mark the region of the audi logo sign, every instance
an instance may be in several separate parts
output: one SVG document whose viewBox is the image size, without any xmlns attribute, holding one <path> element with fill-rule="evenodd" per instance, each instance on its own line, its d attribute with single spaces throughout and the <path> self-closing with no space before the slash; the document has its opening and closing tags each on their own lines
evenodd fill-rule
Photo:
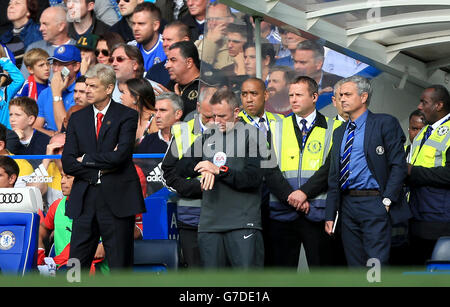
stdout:
<svg viewBox="0 0 450 307">
<path fill-rule="evenodd" d="M 0 193 L 0 203 L 6 203 L 13 204 L 17 204 L 22 202 L 24 197 L 22 193 Z"/>
<path fill-rule="evenodd" d="M 39 210 L 43 210 L 43 203 L 41 193 L 39 189 L 35 187 L 20 187 L 16 188 L 0 188 L 0 215 L 4 212 L 28 212 L 37 213 Z"/>
</svg>

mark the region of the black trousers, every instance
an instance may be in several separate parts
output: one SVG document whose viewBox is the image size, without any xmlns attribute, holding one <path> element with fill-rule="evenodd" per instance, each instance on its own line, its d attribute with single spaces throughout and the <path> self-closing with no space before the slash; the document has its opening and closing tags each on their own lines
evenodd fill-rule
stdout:
<svg viewBox="0 0 450 307">
<path fill-rule="evenodd" d="M 282 222 L 270 219 L 270 236 L 272 247 L 274 266 L 285 267 L 298 267 L 301 244 L 303 243 L 309 268 L 310 267 L 319 266 L 328 266 L 333 263 L 332 246 L 332 238 L 325 233 L 324 222 L 314 222 L 307 220 L 303 215 L 294 221 Z"/>
<path fill-rule="evenodd" d="M 232 268 L 249 269 L 263 268 L 264 264 L 264 245 L 261 231 L 257 229 L 239 229 L 223 232 L 198 232 L 198 238 L 199 248 L 203 264 L 205 268 L 210 269 L 224 268 L 230 265 Z"/>
<path fill-rule="evenodd" d="M 180 258 L 183 264 L 188 268 L 198 268 L 202 266 L 198 244 L 198 229 L 193 227 L 191 228 L 185 227 L 178 225 L 179 236 L 179 240 L 181 248 L 181 256 Z"/>
<path fill-rule="evenodd" d="M 133 265 L 134 249 L 134 234 L 135 216 L 121 218 L 114 216 L 103 197 L 100 185 L 90 185 L 87 190 L 85 195 L 83 207 L 81 215 L 73 220 L 70 253 L 70 258 L 78 258 L 82 268 L 88 269 L 94 257 L 100 238 L 101 237 L 105 251 L 106 259 L 111 270 L 121 268 L 128 268 Z"/>
</svg>

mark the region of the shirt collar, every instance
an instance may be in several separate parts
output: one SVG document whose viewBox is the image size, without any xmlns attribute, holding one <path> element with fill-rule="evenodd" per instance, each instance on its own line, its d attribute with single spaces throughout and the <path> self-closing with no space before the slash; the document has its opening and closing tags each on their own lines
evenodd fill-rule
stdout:
<svg viewBox="0 0 450 307">
<path fill-rule="evenodd" d="M 359 130 L 363 125 L 366 121 L 368 116 L 368 110 L 366 110 L 361 116 L 357 118 L 354 122 L 356 125 L 356 129 Z M 351 121 L 349 119 L 347 126 L 347 130 L 349 125 Z"/>
<path fill-rule="evenodd" d="M 450 117 L 450 113 L 448 113 L 448 114 L 439 120 L 437 121 L 432 125 L 430 126 L 434 129 L 433 130 L 437 128 L 446 120 Z"/>
<path fill-rule="evenodd" d="M 94 104 L 93 106 L 94 114 L 95 119 L 96 118 L 98 113 L 103 113 L 101 114 L 106 115 L 107 110 L 108 110 L 111 103 L 111 98 L 107 106 L 102 110 L 101 111 L 96 108 Z"/>
<path fill-rule="evenodd" d="M 315 108 L 314 111 L 309 115 L 305 118 L 303 118 L 295 114 L 298 125 L 301 129 L 301 120 L 304 119 L 307 121 L 306 126 L 309 129 L 311 125 L 315 119 L 317 115 L 317 112 Z"/>
<path fill-rule="evenodd" d="M 341 115 L 337 114 L 336 116 L 336 120 L 343 121 L 341 122 L 346 122 L 346 121 Z"/>
<path fill-rule="evenodd" d="M 202 130 L 202 131 L 206 131 L 208 129 L 202 122 L 201 116 L 199 113 L 199 117 L 198 119 L 200 126 Z"/>
<path fill-rule="evenodd" d="M 158 136 L 160 140 L 164 142 L 168 145 L 170 144 L 171 139 L 168 140 L 170 141 L 166 141 L 162 135 L 162 134 L 161 130 L 158 130 Z"/>
</svg>

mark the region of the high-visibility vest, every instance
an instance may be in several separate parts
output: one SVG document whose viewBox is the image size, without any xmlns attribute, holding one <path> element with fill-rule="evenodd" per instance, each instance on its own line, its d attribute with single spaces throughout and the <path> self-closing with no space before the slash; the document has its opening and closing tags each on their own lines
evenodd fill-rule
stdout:
<svg viewBox="0 0 450 307">
<path fill-rule="evenodd" d="M 270 123 L 277 121 L 281 121 L 285 118 L 284 115 L 275 113 L 268 112 L 266 111 L 265 113 L 267 118 L 269 127 L 270 127 Z M 253 125 L 252 121 L 250 120 L 251 116 L 250 119 L 243 110 L 239 114 L 240 117 L 247 123 Z"/>
<path fill-rule="evenodd" d="M 301 151 L 296 136 L 294 128 L 293 118 L 288 117 L 283 120 L 281 125 L 277 125 L 273 135 L 273 144 L 279 167 L 283 175 L 294 189 L 298 189 L 311 178 L 316 171 L 323 165 L 332 146 L 332 137 L 334 129 L 340 126 L 342 122 L 333 119 L 325 117 L 327 124 L 327 129 L 317 126 L 313 127 L 306 141 L 303 151 Z M 271 218 L 281 221 L 292 221 L 298 218 L 299 215 L 293 207 L 288 207 L 280 202 L 274 195 L 270 195 L 270 212 Z M 310 205 L 310 210 L 306 217 L 312 221 L 323 221 L 325 217 L 326 193 L 324 193 L 309 201 Z"/>
<path fill-rule="evenodd" d="M 450 222 L 450 190 L 445 187 L 440 188 L 433 186 L 412 186 L 410 189 L 410 195 L 409 200 L 411 210 L 415 219 L 420 221 L 435 222 Z M 434 129 L 428 139 L 420 146 L 428 126 L 424 127 L 415 138 L 411 147 L 411 165 L 416 166 L 430 168 L 445 166 L 446 162 L 446 152 L 449 148 L 450 144 L 450 120 L 438 126 L 440 127 Z"/>
<path fill-rule="evenodd" d="M 450 121 L 447 121 L 432 132 L 430 136 L 420 148 L 420 145 L 426 132 L 428 125 L 423 128 L 415 138 L 411 147 L 411 155 L 412 153 L 411 163 L 415 166 L 420 166 L 430 168 L 432 167 L 445 166 L 446 158 L 445 152 L 449 148 L 450 144 Z"/>
<path fill-rule="evenodd" d="M 194 127 L 197 121 L 201 119 L 197 117 L 187 122 L 180 122 L 172 126 L 172 134 L 175 140 L 177 147 L 179 159 L 181 159 L 186 152 L 198 137 L 201 136 L 201 133 L 194 133 Z M 180 197 L 177 202 L 177 212 L 178 220 L 186 224 L 193 226 L 197 226 L 199 219 L 201 204 L 201 199 L 193 199 Z M 197 180 L 200 178 L 196 178 L 193 180 Z"/>
<path fill-rule="evenodd" d="M 173 125 L 171 129 L 171 132 L 176 141 L 179 159 L 181 159 L 186 150 L 191 146 L 197 137 L 201 135 L 201 133 L 197 134 L 193 132 L 196 118 L 195 118 L 187 122 L 179 122 Z"/>
</svg>

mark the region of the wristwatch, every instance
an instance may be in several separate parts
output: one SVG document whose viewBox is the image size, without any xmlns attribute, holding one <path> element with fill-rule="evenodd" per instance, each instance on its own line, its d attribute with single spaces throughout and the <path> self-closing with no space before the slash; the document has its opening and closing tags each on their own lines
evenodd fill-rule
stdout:
<svg viewBox="0 0 450 307">
<path fill-rule="evenodd" d="M 382 202 L 384 206 L 389 207 L 391 204 L 392 203 L 390 199 L 388 198 L 383 198 Z"/>
<path fill-rule="evenodd" d="M 56 102 L 63 100 L 62 99 L 62 97 L 60 96 L 53 96 L 53 101 Z"/>
<path fill-rule="evenodd" d="M 223 165 L 224 166 L 220 166 L 219 169 L 219 175 L 223 176 L 227 174 L 228 174 L 228 172 L 229 168 L 227 166 Z"/>
</svg>

